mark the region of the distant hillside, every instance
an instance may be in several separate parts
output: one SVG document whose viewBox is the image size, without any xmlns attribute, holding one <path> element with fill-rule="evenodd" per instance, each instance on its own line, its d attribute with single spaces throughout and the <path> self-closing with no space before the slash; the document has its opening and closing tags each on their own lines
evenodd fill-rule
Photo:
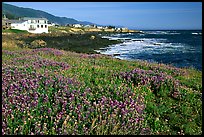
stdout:
<svg viewBox="0 0 204 137">
<path fill-rule="evenodd" d="M 28 17 L 40 17 L 47 18 L 50 22 L 54 22 L 59 24 L 62 25 L 71 24 L 75 24 L 79 23 L 84 25 L 91 24 L 95 24 L 90 22 L 84 21 L 79 21 L 72 18 L 62 17 L 58 17 L 43 11 L 39 10 L 37 10 L 29 8 L 24 8 L 15 6 L 8 4 L 2 3 L 2 13 L 6 15 L 9 19 L 9 17 L 11 18 Z"/>
</svg>

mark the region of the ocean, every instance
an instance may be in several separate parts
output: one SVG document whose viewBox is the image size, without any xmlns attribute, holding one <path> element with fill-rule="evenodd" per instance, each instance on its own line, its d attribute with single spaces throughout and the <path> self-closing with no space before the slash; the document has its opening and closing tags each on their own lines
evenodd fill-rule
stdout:
<svg viewBox="0 0 204 137">
<path fill-rule="evenodd" d="M 122 43 L 113 45 L 111 45 L 108 47 L 97 50 L 96 51 L 102 54 L 112 55 L 116 58 L 127 60 L 146 60 L 150 62 L 155 62 L 159 63 L 170 64 L 177 67 L 194 67 L 195 69 L 202 70 L 202 30 L 172 30 L 164 31 L 166 30 L 154 31 L 149 31 L 145 30 L 144 33 L 138 33 L 114 34 L 103 36 L 101 38 L 106 38 L 110 40 L 122 40 Z"/>
</svg>

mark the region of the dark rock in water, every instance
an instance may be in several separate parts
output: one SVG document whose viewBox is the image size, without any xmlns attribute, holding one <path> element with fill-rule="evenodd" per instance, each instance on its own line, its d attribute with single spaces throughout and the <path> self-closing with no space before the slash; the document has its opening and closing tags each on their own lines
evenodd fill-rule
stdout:
<svg viewBox="0 0 204 137">
<path fill-rule="evenodd" d="M 119 53 L 114 53 L 113 56 L 119 56 L 121 54 Z"/>
<path fill-rule="evenodd" d="M 130 38 L 126 38 L 123 40 L 132 40 Z"/>
<path fill-rule="evenodd" d="M 125 44 L 120 44 L 120 46 L 128 46 Z"/>
</svg>

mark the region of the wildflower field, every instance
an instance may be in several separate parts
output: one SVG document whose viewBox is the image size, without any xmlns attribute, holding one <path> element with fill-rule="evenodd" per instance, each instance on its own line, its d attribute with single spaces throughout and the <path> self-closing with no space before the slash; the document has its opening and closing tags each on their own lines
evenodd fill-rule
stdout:
<svg viewBox="0 0 204 137">
<path fill-rule="evenodd" d="M 118 134 L 125 135 L 129 134 L 140 135 L 202 135 L 202 72 L 196 70 L 192 68 L 176 68 L 170 65 L 151 63 L 144 61 L 128 61 L 116 59 L 109 56 L 94 54 L 78 53 L 46 47 L 36 48 L 32 49 L 28 47 L 19 47 L 17 37 L 3 34 L 2 39 L 2 134 L 5 135 L 66 135 L 111 135 Z"/>
</svg>

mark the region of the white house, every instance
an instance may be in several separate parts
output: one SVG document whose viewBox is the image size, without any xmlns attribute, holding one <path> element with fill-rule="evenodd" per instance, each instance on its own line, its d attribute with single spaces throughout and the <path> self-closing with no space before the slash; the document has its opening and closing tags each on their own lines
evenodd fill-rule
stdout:
<svg viewBox="0 0 204 137">
<path fill-rule="evenodd" d="M 33 33 L 48 33 L 48 20 L 45 18 L 33 18 L 25 17 L 19 20 L 11 20 L 11 29 L 27 30 L 28 32 Z"/>
<path fill-rule="evenodd" d="M 103 27 L 101 26 L 97 26 L 98 29 L 103 29 Z"/>
<path fill-rule="evenodd" d="M 78 27 L 83 27 L 83 25 L 79 24 L 73 24 L 73 26 L 77 28 Z"/>
<path fill-rule="evenodd" d="M 128 28 L 120 28 L 123 30 L 128 30 Z"/>
<path fill-rule="evenodd" d="M 122 28 L 115 28 L 116 31 L 122 31 Z"/>
</svg>

